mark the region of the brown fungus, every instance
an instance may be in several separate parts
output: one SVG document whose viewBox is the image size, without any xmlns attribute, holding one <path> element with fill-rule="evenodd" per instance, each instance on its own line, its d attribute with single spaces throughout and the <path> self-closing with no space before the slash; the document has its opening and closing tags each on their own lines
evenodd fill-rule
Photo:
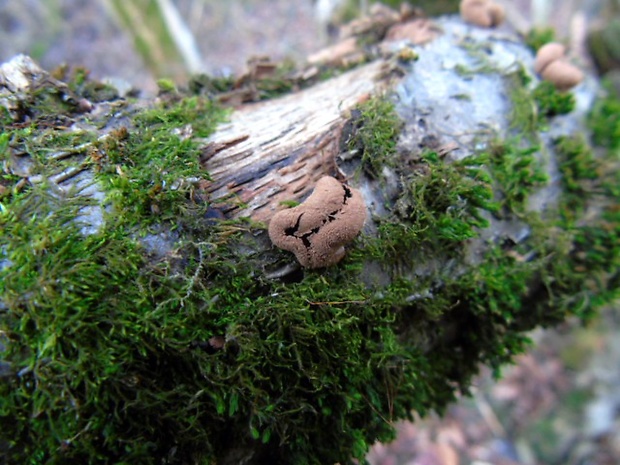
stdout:
<svg viewBox="0 0 620 465">
<path fill-rule="evenodd" d="M 276 213 L 269 223 L 269 238 L 277 247 L 293 252 L 301 265 L 308 268 L 320 268 L 335 264 L 343 258 L 345 253 L 344 245 L 353 240 L 363 227 L 366 216 L 366 207 L 361 193 L 329 176 L 320 178 L 312 194 L 299 206 Z"/>
<path fill-rule="evenodd" d="M 543 79 L 552 83 L 559 91 L 566 91 L 579 84 L 584 78 L 583 72 L 576 66 L 565 60 L 558 60 L 551 63 L 542 71 L 541 75 Z"/>
<path fill-rule="evenodd" d="M 580 83 L 584 77 L 583 72 L 578 68 L 567 60 L 565 56 L 565 47 L 559 43 L 548 43 L 541 47 L 537 53 L 534 65 L 534 69 L 543 79 L 552 83 L 559 91 L 566 91 Z"/>
<path fill-rule="evenodd" d="M 505 12 L 503 7 L 491 0 L 462 0 L 459 7 L 461 16 L 464 21 L 483 27 L 493 27 L 497 26 L 503 22 L 505 18 Z"/>
<path fill-rule="evenodd" d="M 534 66 L 534 71 L 539 74 L 552 62 L 564 57 L 566 50 L 565 46 L 563 44 L 555 42 L 551 42 L 544 45 L 537 51 Z"/>
</svg>

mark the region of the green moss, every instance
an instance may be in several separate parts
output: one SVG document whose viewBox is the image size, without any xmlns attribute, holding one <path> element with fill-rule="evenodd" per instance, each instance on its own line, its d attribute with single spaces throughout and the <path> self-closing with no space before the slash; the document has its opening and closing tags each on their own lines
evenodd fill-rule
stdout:
<svg viewBox="0 0 620 465">
<path fill-rule="evenodd" d="M 89 100 L 90 102 L 95 103 L 106 101 L 110 101 L 118 98 L 118 93 L 117 89 L 110 85 L 94 79 L 90 79 L 90 71 L 83 67 L 68 68 L 64 66 L 59 69 L 60 75 L 57 75 L 58 78 L 66 81 L 72 92 L 79 96 Z"/>
<path fill-rule="evenodd" d="M 545 185 L 548 180 L 543 164 L 539 159 L 539 147 L 521 147 L 515 142 L 495 142 L 483 156 L 485 160 L 489 165 L 495 183 L 494 186 L 499 195 L 499 204 L 504 214 L 515 215 L 521 217 L 525 214 L 528 206 L 527 202 L 530 194 L 536 189 Z"/>
<path fill-rule="evenodd" d="M 118 213 L 137 222 L 170 220 L 176 217 L 185 207 L 184 201 L 193 188 L 192 179 L 205 177 L 199 165 L 199 148 L 194 136 L 203 137 L 209 134 L 225 113 L 215 108 L 210 100 L 200 97 L 179 98 L 172 101 L 167 101 L 156 108 L 145 110 L 134 116 L 134 128 L 120 128 L 98 143 L 91 157 L 107 192 L 108 197 Z M 173 131 L 186 131 L 187 135 L 178 135 Z"/>
<path fill-rule="evenodd" d="M 538 111 L 538 107 L 528 88 L 532 78 L 527 73 L 522 67 L 516 71 L 507 75 L 506 78 L 509 98 L 511 103 L 510 125 L 512 129 L 519 133 L 523 133 L 530 139 L 536 135 L 540 124 L 540 117 Z"/>
<path fill-rule="evenodd" d="M 385 255 L 386 250 L 381 250 L 383 260 L 391 259 L 396 261 L 411 262 L 416 257 L 430 257 L 445 253 L 452 253 L 462 249 L 463 242 L 477 235 L 479 229 L 487 227 L 489 222 L 482 215 L 482 210 L 495 211 L 497 206 L 493 201 L 493 194 L 488 176 L 481 167 L 482 160 L 474 157 L 451 163 L 447 163 L 439 158 L 436 153 L 430 152 L 423 155 L 417 167 L 417 171 L 407 175 L 403 174 L 401 195 L 396 199 L 393 210 L 394 216 L 380 223 L 379 236 L 383 247 L 389 244 L 390 257 Z"/>
<path fill-rule="evenodd" d="M 557 226 L 549 239 L 549 229 L 537 231 L 539 246 L 546 256 L 553 257 L 542 277 L 550 296 L 544 300 L 548 309 L 554 312 L 572 312 L 584 318 L 592 317 L 596 309 L 619 298 L 620 266 L 620 215 L 617 208 L 620 197 L 618 167 L 619 161 L 614 149 L 597 155 L 581 136 L 559 138 L 556 144 L 562 187 Z M 584 223 L 583 218 L 594 208 L 599 213 Z"/>
<path fill-rule="evenodd" d="M 177 91 L 176 85 L 172 80 L 168 79 L 158 79 L 157 82 L 158 89 L 160 94 L 171 93 L 173 93 Z"/>
<path fill-rule="evenodd" d="M 236 105 L 240 103 L 260 101 L 275 98 L 289 93 L 295 90 L 302 89 L 322 78 L 313 75 L 305 76 L 299 70 L 293 60 L 287 60 L 277 63 L 267 61 L 262 64 L 260 59 L 248 62 L 248 71 L 240 76 L 215 77 L 204 74 L 195 75 L 190 80 L 188 86 L 190 93 L 210 96 L 223 103 Z M 327 70 L 327 73 L 339 73 L 338 69 Z"/>
<path fill-rule="evenodd" d="M 574 110 L 576 102 L 573 94 L 569 92 L 559 92 L 554 85 L 547 81 L 542 81 L 532 92 L 532 96 L 537 106 L 539 114 L 546 118 L 569 113 Z"/>
<path fill-rule="evenodd" d="M 368 442 L 393 438 L 392 419 L 407 417 L 412 408 L 422 412 L 452 393 L 448 385 L 429 387 L 438 381 L 421 349 L 401 344 L 391 324 L 395 320 L 391 306 L 373 299 L 362 285 L 351 285 L 351 272 L 335 269 L 324 274 L 311 272 L 302 283 L 288 285 L 269 283 L 256 276 L 253 260 L 233 254 L 234 244 L 245 240 L 238 232 L 230 236 L 226 224 L 212 228 L 208 236 L 183 244 L 176 253 L 189 259 L 180 275 L 174 259 L 148 265 L 139 246 L 123 229 L 113 229 L 84 238 L 70 222 L 71 211 L 54 209 L 54 214 L 25 221 L 25 204 L 12 206 L 14 216 L 1 224 L 7 232 L 2 244 L 12 265 L 1 271 L 3 303 L 12 310 L 3 319 L 3 331 L 10 341 L 6 357 L 20 374 L 1 386 L 3 403 L 0 409 L 3 433 L 11 438 L 9 459 L 79 463 L 99 457 L 135 463 L 151 463 L 177 449 L 177 461 L 203 461 L 218 456 L 230 441 L 277 443 L 294 431 L 294 436 L 271 457 L 274 463 L 322 463 L 364 455 Z M 222 349 L 213 350 L 208 341 L 219 336 L 226 341 Z M 343 440 L 334 445 L 332 431 L 335 424 Z M 431 376 L 421 384 L 417 381 L 424 371 Z M 416 382 L 420 385 L 414 392 L 403 388 Z"/>
<path fill-rule="evenodd" d="M 395 111 L 393 102 L 386 98 L 374 97 L 361 104 L 352 111 L 351 126 L 348 137 L 345 142 L 346 148 L 361 157 L 361 168 L 365 174 L 377 179 L 383 178 L 383 167 L 394 167 L 397 161 L 395 157 L 396 149 L 396 142 L 401 123 Z"/>
<path fill-rule="evenodd" d="M 226 113 L 220 109 L 208 98 L 197 96 L 186 97 L 177 94 L 162 102 L 156 107 L 140 113 L 136 117 L 137 126 L 141 129 L 149 129 L 157 135 L 176 129 L 183 129 L 187 125 L 191 125 L 191 133 L 187 136 L 206 137 L 212 133 L 217 123 L 221 121 Z"/>
<path fill-rule="evenodd" d="M 569 260 L 555 265 L 550 279 L 565 293 L 565 297 L 558 297 L 558 306 L 576 305 L 585 316 L 591 317 L 595 308 L 619 298 L 620 268 L 620 213 L 617 208 L 620 198 L 620 179 L 619 170 L 620 160 L 613 134 L 613 117 L 604 110 L 618 105 L 617 100 L 609 95 L 600 97 L 589 116 L 589 123 L 593 130 L 595 141 L 608 144 L 604 149 L 590 147 L 582 136 L 563 137 L 555 141 L 563 190 L 560 207 L 561 223 L 566 232 L 572 240 L 572 246 L 569 250 Z M 586 223 L 581 218 L 594 208 L 600 213 Z M 606 126 L 611 131 L 603 137 L 596 132 Z M 567 292 L 571 287 L 574 293 Z"/>
<path fill-rule="evenodd" d="M 291 208 L 298 206 L 301 203 L 298 201 L 291 200 L 287 201 L 281 201 L 280 204 L 281 205 Z"/>
<path fill-rule="evenodd" d="M 600 164 L 595 158 L 591 149 L 582 136 L 559 138 L 556 142 L 556 149 L 559 161 L 558 166 L 562 176 L 561 180 L 563 189 L 561 211 L 565 218 L 573 219 L 580 217 L 592 194 L 595 187 L 595 181 L 604 173 L 600 173 Z"/>
<path fill-rule="evenodd" d="M 555 41 L 555 30 L 550 27 L 545 28 L 534 28 L 529 31 L 526 36 L 525 39 L 526 44 L 534 51 L 538 51 L 542 46 L 548 43 Z"/>
<path fill-rule="evenodd" d="M 359 153 L 360 176 L 381 177 L 385 166 L 394 171 L 400 190 L 383 219 L 373 219 L 378 235 L 358 237 L 340 265 L 322 270 L 304 270 L 292 281 L 268 279 L 263 269 L 290 260 L 289 254 L 269 249 L 264 226 L 247 221 L 215 221 L 205 215 L 209 200 L 182 179 L 209 176 L 200 170 L 197 136 L 204 137 L 224 115 L 203 96 L 186 97 L 170 91 L 158 107 L 127 112 L 127 124 L 99 140 L 33 124 L 23 127 L 10 124 L 0 138 L 3 195 L 0 204 L 0 332 L 5 348 L 1 360 L 10 364 L 11 375 L 0 378 L 0 443 L 8 463 L 213 463 L 234 451 L 255 450 L 255 463 L 319 464 L 362 460 L 369 444 L 394 438 L 394 420 L 444 409 L 459 389 L 466 392 L 481 362 L 496 371 L 528 346 L 526 332 L 538 325 L 556 324 L 571 314 L 586 318 L 598 307 L 618 295 L 619 241 L 616 176 L 591 179 L 602 163 L 614 163 L 614 151 L 598 162 L 582 145 L 560 141 L 560 173 L 569 193 L 586 192 L 586 202 L 608 199 L 600 219 L 586 224 L 549 211 L 544 220 L 528 211 L 529 196 L 546 182 L 536 150 L 513 140 L 494 143 L 489 150 L 458 162 L 434 153 L 396 152 L 399 123 L 391 103 L 382 99 L 371 100 L 353 113 L 348 149 Z M 92 201 L 71 191 L 62 196 L 50 194 L 50 185 L 23 180 L 13 168 L 14 155 L 26 146 L 43 173 L 64 167 L 45 155 L 86 143 L 86 163 L 105 190 L 110 207 L 100 230 L 85 236 L 74 219 Z M 523 222 L 531 236 L 518 244 L 490 239 L 483 252 L 471 251 L 486 227 L 498 218 Z M 151 227 L 178 231 L 179 238 L 165 256 L 151 257 L 139 240 Z M 367 269 L 375 266 L 390 277 L 382 282 L 367 282 Z"/>
<path fill-rule="evenodd" d="M 469 56 L 471 62 L 467 65 L 459 63 L 453 68 L 457 74 L 465 79 L 470 79 L 479 74 L 503 74 L 504 70 L 500 68 L 496 62 L 489 57 L 489 50 L 493 45 L 490 43 L 476 43 L 466 38 L 460 41 L 459 45 Z"/>
<path fill-rule="evenodd" d="M 530 88 L 531 78 L 524 69 L 520 68 L 519 70 L 507 75 L 508 90 L 512 107 L 510 116 L 511 128 L 517 132 L 526 134 L 531 140 L 536 138 L 538 131 L 545 130 L 548 124 L 549 118 L 559 115 L 570 113 L 575 107 L 576 102 L 573 94 L 569 92 L 560 92 L 550 82 L 542 81 L 531 91 Z"/>
<path fill-rule="evenodd" d="M 260 100 L 274 98 L 289 93 L 299 86 L 303 87 L 307 84 L 301 80 L 296 72 L 296 66 L 293 61 L 287 60 L 276 66 L 274 72 L 256 80 L 256 88 Z"/>
<path fill-rule="evenodd" d="M 589 116 L 589 125 L 592 131 L 593 139 L 596 144 L 614 149 L 620 148 L 620 101 L 611 90 L 611 86 L 607 83 L 607 92 L 595 102 Z"/>
<path fill-rule="evenodd" d="M 188 89 L 190 93 L 198 95 L 202 94 L 211 95 L 232 91 L 235 85 L 235 79 L 233 76 L 221 77 L 215 77 L 205 74 L 198 74 L 191 77 L 188 83 Z"/>
</svg>

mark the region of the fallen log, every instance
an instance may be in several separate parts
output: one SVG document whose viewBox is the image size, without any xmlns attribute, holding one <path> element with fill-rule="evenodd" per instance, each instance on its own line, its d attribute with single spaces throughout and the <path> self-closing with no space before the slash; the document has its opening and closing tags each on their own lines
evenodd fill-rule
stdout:
<svg viewBox="0 0 620 465">
<path fill-rule="evenodd" d="M 275 81 L 276 69 L 260 59 L 246 76 L 224 83 L 202 76 L 181 92 L 165 81 L 155 101 L 118 96 L 111 87 L 90 81 L 83 70 L 48 73 L 22 55 L 0 69 L 2 115 L 0 201 L 0 454 L 6 462 L 247 463 L 334 463 L 363 458 L 369 444 L 391 439 L 395 420 L 442 409 L 460 392 L 466 393 L 481 363 L 498 370 L 528 346 L 528 330 L 577 317 L 585 320 L 618 295 L 617 151 L 618 141 L 610 138 L 610 104 L 592 76 L 570 93 L 560 93 L 539 80 L 533 70 L 534 53 L 508 28 L 482 29 L 448 16 L 430 21 L 384 11 L 374 20 L 351 29 L 366 34 L 379 24 L 373 40 L 325 65 L 320 62 Z M 324 176 L 339 180 L 344 200 L 301 235 L 304 210 L 285 232 L 312 252 L 321 229 L 347 216 L 344 206 L 358 191 L 366 207 L 363 231 L 331 260 L 311 266 L 272 244 L 267 227 L 276 213 L 301 206 Z M 402 37 L 403 23 L 425 38 L 421 44 Z M 399 26 L 398 41 L 383 41 L 394 25 Z"/>
</svg>

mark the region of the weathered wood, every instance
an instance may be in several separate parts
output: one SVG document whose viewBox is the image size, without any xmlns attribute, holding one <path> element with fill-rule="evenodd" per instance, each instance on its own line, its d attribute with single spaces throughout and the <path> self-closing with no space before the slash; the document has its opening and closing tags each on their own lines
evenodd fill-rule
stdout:
<svg viewBox="0 0 620 465">
<path fill-rule="evenodd" d="M 225 208 L 226 213 L 234 217 L 247 216 L 259 221 L 268 220 L 278 208 L 282 200 L 299 200 L 311 190 L 319 178 L 325 175 L 336 175 L 338 171 L 334 160 L 339 151 L 339 138 L 350 109 L 361 101 L 372 95 L 382 92 L 386 85 L 389 65 L 386 61 L 377 60 L 307 89 L 268 101 L 246 105 L 234 112 L 229 122 L 221 126 L 205 147 L 201 162 L 213 180 L 207 187 L 212 200 L 227 199 L 233 194 L 245 205 L 242 209 L 235 205 Z"/>
</svg>

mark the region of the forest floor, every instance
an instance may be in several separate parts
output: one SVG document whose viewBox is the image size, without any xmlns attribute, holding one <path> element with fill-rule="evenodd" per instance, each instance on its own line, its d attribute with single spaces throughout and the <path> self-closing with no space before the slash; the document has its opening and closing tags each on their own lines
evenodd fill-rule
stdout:
<svg viewBox="0 0 620 465">
<path fill-rule="evenodd" d="M 483 369 L 470 396 L 463 397 L 442 415 L 398 424 L 398 438 L 391 444 L 374 446 L 367 457 L 371 465 L 608 465 L 620 463 L 620 313 L 617 307 L 604 310 L 587 328 L 573 321 L 552 330 L 538 330 L 532 333 L 533 348 L 503 369 L 499 381 Z M 156 90 L 156 80 L 134 48 L 131 38 L 124 32 L 101 0 L 25 0 L 21 2 L 0 0 L 0 35 L 3 45 L 0 55 L 1 63 L 20 52 L 32 55 L 48 70 L 62 63 L 87 66 L 98 79 L 114 76 L 148 93 Z M 249 56 L 268 54 L 276 60 L 288 57 L 299 60 L 326 44 L 329 38 L 317 23 L 311 0 L 253 0 L 217 1 L 177 0 L 178 9 L 190 18 L 192 29 L 201 31 L 199 45 L 204 57 L 206 71 L 215 74 L 240 73 Z M 552 7 L 549 20 L 559 30 L 579 38 L 593 17 L 592 2 L 548 0 Z M 526 23 L 532 13 L 529 0 L 515 0 L 510 4 Z"/>
</svg>

